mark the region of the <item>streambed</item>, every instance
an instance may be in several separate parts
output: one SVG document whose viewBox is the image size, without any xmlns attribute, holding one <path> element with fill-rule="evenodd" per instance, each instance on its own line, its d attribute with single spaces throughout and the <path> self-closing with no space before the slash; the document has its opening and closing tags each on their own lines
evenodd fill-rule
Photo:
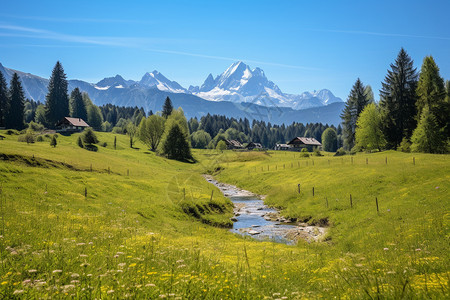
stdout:
<svg viewBox="0 0 450 300">
<path fill-rule="evenodd" d="M 205 175 L 206 180 L 220 189 L 224 195 L 232 201 L 234 205 L 234 217 L 232 218 L 233 224 L 232 232 L 242 235 L 247 235 L 259 240 L 265 240 L 294 245 L 299 239 L 303 239 L 309 242 L 320 240 L 326 232 L 326 227 L 313 226 L 303 223 L 297 223 L 296 220 L 287 220 L 281 216 L 277 210 L 264 204 L 263 197 L 255 194 L 249 191 L 243 190 L 235 186 L 219 182 L 209 175 Z"/>
</svg>

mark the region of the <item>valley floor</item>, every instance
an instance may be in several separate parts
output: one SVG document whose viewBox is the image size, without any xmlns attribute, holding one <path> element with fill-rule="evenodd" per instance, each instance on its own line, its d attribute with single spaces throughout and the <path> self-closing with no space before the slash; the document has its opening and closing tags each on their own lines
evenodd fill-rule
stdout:
<svg viewBox="0 0 450 300">
<path fill-rule="evenodd" d="M 76 144 L 78 134 L 58 137 L 58 145 L 54 148 L 49 146 L 50 139 L 28 145 L 17 141 L 17 135 L 5 135 L 7 139 L 0 141 L 1 233 L 0 298 L 57 298 L 61 297 L 94 298 L 246 299 L 367 298 L 449 298 L 450 156 L 390 152 L 334 157 L 327 153 L 322 157 L 300 158 L 296 152 L 243 152 L 194 150 L 197 163 L 189 164 L 168 160 L 157 156 L 138 143 L 135 150 L 128 148 L 128 137 L 117 134 L 117 150 L 112 147 L 114 134 L 98 133 L 99 140 L 108 144 L 94 153 L 80 148 Z M 280 209 L 283 216 L 313 225 L 319 224 L 328 226 L 328 232 L 323 242 L 300 241 L 294 246 L 257 240 L 231 233 L 233 209 L 231 202 L 201 176 L 207 172 L 220 181 L 266 196 L 265 203 Z"/>
</svg>

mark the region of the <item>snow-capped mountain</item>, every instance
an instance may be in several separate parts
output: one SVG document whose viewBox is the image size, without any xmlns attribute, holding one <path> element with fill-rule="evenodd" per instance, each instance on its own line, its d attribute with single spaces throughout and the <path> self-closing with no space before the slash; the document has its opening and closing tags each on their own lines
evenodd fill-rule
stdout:
<svg viewBox="0 0 450 300">
<path fill-rule="evenodd" d="M 77 87 L 83 92 L 88 93 L 95 105 L 113 104 L 121 106 L 143 107 L 147 112 L 151 110 L 155 112 L 160 110 L 167 95 L 173 101 L 174 107 L 182 107 L 187 117 L 200 117 L 208 113 L 213 114 L 225 115 L 231 117 L 263 120 L 276 124 L 299 122 L 307 123 L 318 122 L 338 125 L 340 121 L 340 114 L 345 104 L 328 90 L 315 91 L 311 93 L 307 92 L 300 95 L 291 95 L 282 93 L 274 83 L 268 80 L 261 69 L 257 68 L 252 70 L 246 65 L 241 62 L 234 64 L 223 73 L 215 78 L 210 74 L 201 87 L 191 87 L 187 90 L 177 83 L 168 79 L 156 71 L 144 75 L 140 81 L 127 80 L 119 75 L 103 79 L 96 84 L 74 79 L 68 80 L 68 93 Z M 8 84 L 15 72 L 19 74 L 26 97 L 44 103 L 49 80 L 32 74 L 4 67 L 0 62 L 0 71 L 4 76 Z M 202 93 L 211 96 L 209 100 L 199 97 Z M 222 101 L 224 96 L 233 101 Z M 216 91 L 217 98 L 212 98 Z"/>
<path fill-rule="evenodd" d="M 136 84 L 136 82 L 132 80 L 125 80 L 122 76 L 118 75 L 114 76 L 116 77 L 109 77 L 105 78 L 97 83 L 95 86 L 99 89 L 103 89 L 111 87 L 119 88 L 123 88 L 128 87 L 134 84 Z"/>
<path fill-rule="evenodd" d="M 154 71 L 150 73 L 146 73 L 139 82 L 139 86 L 140 85 L 144 87 L 155 87 L 161 91 L 167 91 L 175 93 L 185 93 L 188 91 L 176 82 L 175 81 L 171 81 L 164 76 L 164 75 L 159 72 L 155 70 L 156 71 Z"/>
<path fill-rule="evenodd" d="M 275 106 L 291 107 L 295 109 L 301 109 L 322 106 L 330 104 L 334 102 L 343 102 L 340 98 L 334 96 L 330 91 L 326 89 L 311 93 L 307 91 L 300 95 L 286 94 L 281 91 L 280 88 L 266 77 L 263 70 L 259 68 L 252 69 L 241 61 L 234 63 L 221 74 L 214 78 L 210 73 L 201 87 L 189 86 L 189 92 L 202 98 L 213 101 L 249 102 L 262 105 Z"/>
</svg>

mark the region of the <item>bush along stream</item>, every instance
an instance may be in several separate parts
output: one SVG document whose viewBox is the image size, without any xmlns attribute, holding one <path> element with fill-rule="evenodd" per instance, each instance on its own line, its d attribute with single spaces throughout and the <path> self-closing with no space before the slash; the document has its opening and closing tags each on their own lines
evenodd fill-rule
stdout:
<svg viewBox="0 0 450 300">
<path fill-rule="evenodd" d="M 298 240 L 302 239 L 308 242 L 319 241 L 326 235 L 327 228 L 319 226 L 312 226 L 308 224 L 299 222 L 295 219 L 287 219 L 281 216 L 278 210 L 271 208 L 264 204 L 264 196 L 257 195 L 249 191 L 241 189 L 236 186 L 219 182 L 209 175 L 204 175 L 205 179 L 220 189 L 224 195 L 230 199 L 234 205 L 234 215 L 231 219 L 233 222 L 232 232 L 246 236 L 251 236 L 256 239 L 261 240 L 268 240 L 281 243 L 290 244 L 296 244 Z"/>
</svg>

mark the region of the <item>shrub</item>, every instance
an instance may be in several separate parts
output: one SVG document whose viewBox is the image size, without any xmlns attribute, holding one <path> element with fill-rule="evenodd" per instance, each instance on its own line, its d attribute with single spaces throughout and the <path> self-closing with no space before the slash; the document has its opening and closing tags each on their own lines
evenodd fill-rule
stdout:
<svg viewBox="0 0 450 300">
<path fill-rule="evenodd" d="M 39 135 L 36 139 L 37 142 L 43 142 L 44 141 L 44 137 L 41 135 Z"/>
<path fill-rule="evenodd" d="M 27 130 L 25 134 L 21 135 L 19 135 L 18 140 L 20 142 L 26 142 L 27 144 L 34 143 L 35 141 L 35 137 L 31 130 Z"/>
<path fill-rule="evenodd" d="M 102 147 L 107 147 L 107 142 L 104 142 L 100 144 Z"/>
<path fill-rule="evenodd" d="M 313 155 L 316 156 L 323 156 L 323 155 L 320 151 L 318 147 L 316 147 L 313 152 Z"/>
<path fill-rule="evenodd" d="M 77 140 L 77 144 L 80 148 L 84 148 L 84 146 L 80 135 Z"/>
<path fill-rule="evenodd" d="M 123 134 L 125 133 L 122 127 L 116 127 L 118 126 L 114 127 L 113 126 L 112 132 L 118 134 Z"/>
<path fill-rule="evenodd" d="M 342 156 L 346 154 L 346 152 L 343 147 L 342 147 L 338 149 L 334 155 L 335 156 Z"/>
<path fill-rule="evenodd" d="M 28 128 L 33 131 L 38 132 L 42 132 L 44 130 L 44 126 L 42 124 L 36 123 L 32 121 L 29 124 Z"/>
<path fill-rule="evenodd" d="M 227 149 L 227 147 L 226 143 L 222 140 L 218 142 L 216 148 L 218 150 L 222 151 Z"/>
<path fill-rule="evenodd" d="M 17 130 L 9 129 L 6 131 L 6 134 L 11 135 L 18 135 L 18 134 Z"/>
</svg>

